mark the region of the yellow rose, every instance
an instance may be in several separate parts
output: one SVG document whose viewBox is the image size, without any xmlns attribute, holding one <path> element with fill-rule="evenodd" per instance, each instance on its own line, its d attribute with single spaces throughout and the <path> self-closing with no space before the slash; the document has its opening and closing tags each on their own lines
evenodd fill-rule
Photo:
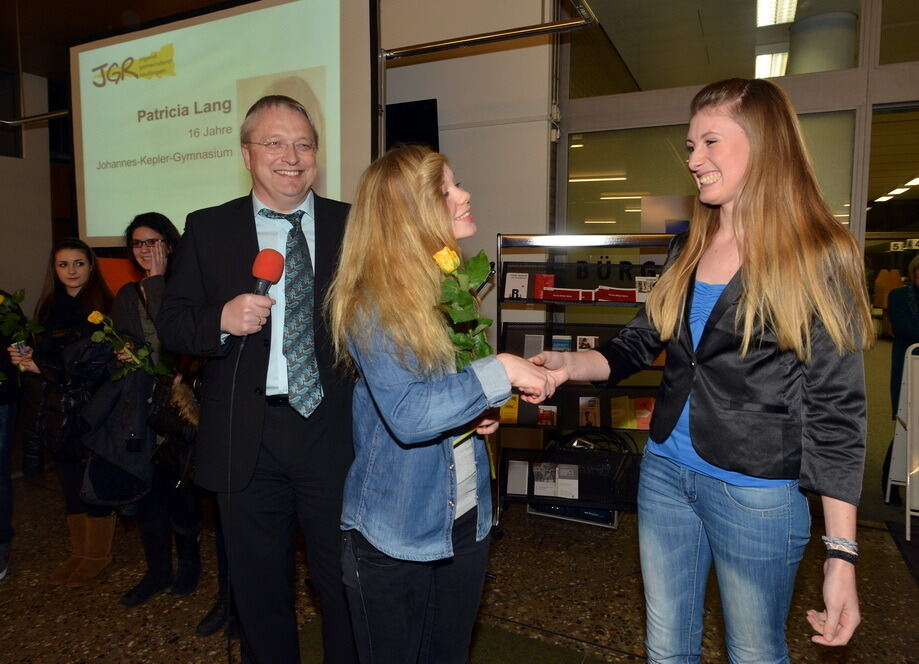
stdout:
<svg viewBox="0 0 919 664">
<path fill-rule="evenodd" d="M 98 324 L 104 322 L 104 317 L 102 313 L 98 311 L 92 311 L 87 318 L 88 321 L 93 324 Z"/>
<path fill-rule="evenodd" d="M 0 305 L 1 303 L 2 305 L 6 298 L 4 295 L 0 294 Z"/>
<path fill-rule="evenodd" d="M 456 252 L 448 247 L 444 247 L 433 255 L 434 260 L 443 273 L 448 274 L 455 272 L 460 265 L 460 259 Z"/>
</svg>

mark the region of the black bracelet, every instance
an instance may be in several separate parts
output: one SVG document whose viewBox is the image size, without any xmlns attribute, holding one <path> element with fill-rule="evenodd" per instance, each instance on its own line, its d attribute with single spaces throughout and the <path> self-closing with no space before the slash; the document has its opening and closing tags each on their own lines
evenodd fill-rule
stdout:
<svg viewBox="0 0 919 664">
<path fill-rule="evenodd" d="M 859 555 L 836 549 L 826 549 L 826 559 L 837 558 L 846 561 L 854 565 L 857 561 L 858 556 Z"/>
</svg>

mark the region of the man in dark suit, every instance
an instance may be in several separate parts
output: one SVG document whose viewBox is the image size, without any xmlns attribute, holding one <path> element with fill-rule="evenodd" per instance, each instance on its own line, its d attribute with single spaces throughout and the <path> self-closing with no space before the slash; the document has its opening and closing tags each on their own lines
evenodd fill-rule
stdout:
<svg viewBox="0 0 919 664">
<path fill-rule="evenodd" d="M 300 662 L 294 600 L 294 520 L 298 521 L 305 538 L 310 581 L 320 595 L 325 662 L 356 662 L 349 616 L 341 580 L 339 523 L 344 479 L 353 455 L 351 440 L 351 382 L 336 371 L 322 312 L 322 301 L 335 268 L 348 206 L 319 196 L 310 190 L 317 174 L 318 135 L 307 111 L 297 101 L 280 95 L 262 98 L 250 108 L 240 131 L 242 156 L 252 178 L 252 195 L 189 214 L 156 326 L 164 346 L 176 351 L 207 357 L 200 393 L 201 411 L 196 447 L 197 483 L 218 494 L 229 559 L 231 587 L 241 621 L 243 662 L 284 664 Z M 253 294 L 252 263 L 259 249 L 272 248 L 285 255 L 285 275 L 265 295 Z"/>
</svg>

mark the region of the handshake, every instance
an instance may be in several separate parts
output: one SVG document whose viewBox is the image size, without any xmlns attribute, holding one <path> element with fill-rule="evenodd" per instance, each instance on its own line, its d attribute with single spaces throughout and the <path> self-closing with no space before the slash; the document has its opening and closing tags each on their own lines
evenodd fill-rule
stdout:
<svg viewBox="0 0 919 664">
<path fill-rule="evenodd" d="M 536 404 L 542 402 L 553 395 L 558 386 L 569 380 L 602 380 L 609 376 L 609 366 L 604 356 L 594 350 L 577 353 L 546 351 L 527 359 L 505 353 L 498 354 L 497 359 L 502 362 L 512 386 L 518 389 L 525 401 Z"/>
</svg>

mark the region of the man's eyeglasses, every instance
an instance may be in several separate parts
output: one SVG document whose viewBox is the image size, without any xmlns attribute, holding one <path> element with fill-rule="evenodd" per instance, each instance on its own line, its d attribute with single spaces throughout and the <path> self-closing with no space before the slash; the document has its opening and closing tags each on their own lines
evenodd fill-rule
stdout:
<svg viewBox="0 0 919 664">
<path fill-rule="evenodd" d="M 130 247 L 135 249 L 140 248 L 144 246 L 151 248 L 163 240 L 155 238 L 149 238 L 151 239 L 141 240 L 133 239 L 128 243 Z"/>
<path fill-rule="evenodd" d="M 303 154 L 316 150 L 316 145 L 306 141 L 302 141 L 288 142 L 276 140 L 267 140 L 269 141 L 256 142 L 250 141 L 245 144 L 252 145 L 261 145 L 268 153 L 280 153 L 286 150 L 288 146 L 292 145 L 297 152 Z"/>
</svg>

